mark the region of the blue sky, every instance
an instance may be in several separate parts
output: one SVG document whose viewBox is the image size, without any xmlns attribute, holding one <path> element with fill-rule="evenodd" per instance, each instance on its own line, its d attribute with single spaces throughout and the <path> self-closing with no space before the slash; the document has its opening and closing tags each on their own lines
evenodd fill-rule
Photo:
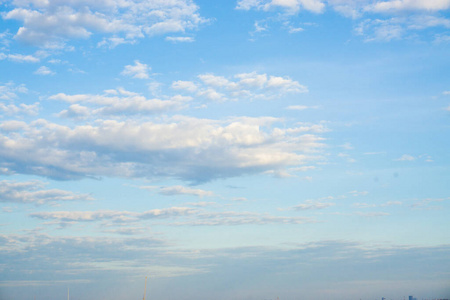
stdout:
<svg viewBox="0 0 450 300">
<path fill-rule="evenodd" d="M 138 299 L 142 297 L 145 276 L 149 277 L 147 297 L 169 299 L 381 299 L 400 299 L 411 294 L 420 299 L 450 297 L 450 188 L 450 124 L 450 0 L 244 0 L 234 1 L 8 0 L 0 2 L 0 299 L 62 299 L 70 288 L 71 299 Z"/>
</svg>

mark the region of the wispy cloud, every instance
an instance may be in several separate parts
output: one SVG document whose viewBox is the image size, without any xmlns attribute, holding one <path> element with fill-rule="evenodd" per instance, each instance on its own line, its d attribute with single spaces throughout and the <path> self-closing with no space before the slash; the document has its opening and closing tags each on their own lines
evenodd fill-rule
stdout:
<svg viewBox="0 0 450 300">
<path fill-rule="evenodd" d="M 318 210 L 328 208 L 335 205 L 335 203 L 329 202 L 322 202 L 310 200 L 308 200 L 303 203 L 288 208 L 288 210 L 300 211 L 305 210 Z"/>
<path fill-rule="evenodd" d="M 88 201 L 94 199 L 88 194 L 74 193 L 74 192 L 57 189 L 43 189 L 48 184 L 41 181 L 27 181 L 23 182 L 2 180 L 4 181 L 0 181 L 0 202 L 25 203 L 30 203 L 39 205 L 46 204 L 55 204 L 67 201 Z"/>
</svg>

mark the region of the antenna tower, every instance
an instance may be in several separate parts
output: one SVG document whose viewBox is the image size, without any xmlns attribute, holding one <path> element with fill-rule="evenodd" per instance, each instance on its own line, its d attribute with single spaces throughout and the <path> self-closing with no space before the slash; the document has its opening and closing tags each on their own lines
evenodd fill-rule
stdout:
<svg viewBox="0 0 450 300">
<path fill-rule="evenodd" d="M 145 300 L 146 291 L 147 277 L 146 275 L 145 280 L 145 286 L 144 291 L 143 300 Z"/>
</svg>

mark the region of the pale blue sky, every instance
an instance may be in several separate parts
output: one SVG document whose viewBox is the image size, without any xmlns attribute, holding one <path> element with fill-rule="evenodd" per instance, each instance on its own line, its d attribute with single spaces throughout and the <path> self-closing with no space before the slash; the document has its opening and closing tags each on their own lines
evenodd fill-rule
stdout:
<svg viewBox="0 0 450 300">
<path fill-rule="evenodd" d="M 366 299 L 400 299 L 411 294 L 420 299 L 450 297 L 450 221 L 450 151 L 450 0 L 308 0 L 172 1 L 10 0 L 0 2 L 0 299 L 62 299 L 70 287 L 71 299 L 140 299 L 145 276 L 149 276 L 148 298 L 169 299 Z"/>
</svg>

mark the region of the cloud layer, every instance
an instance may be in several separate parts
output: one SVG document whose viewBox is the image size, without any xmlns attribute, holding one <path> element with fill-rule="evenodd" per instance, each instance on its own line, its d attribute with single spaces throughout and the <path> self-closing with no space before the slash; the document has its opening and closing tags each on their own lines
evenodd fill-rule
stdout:
<svg viewBox="0 0 450 300">
<path fill-rule="evenodd" d="M 105 36 L 102 45 L 114 46 L 123 43 L 129 43 L 141 38 L 164 34 L 177 33 L 182 34 L 186 31 L 193 30 L 206 21 L 198 12 L 198 8 L 191 0 L 157 1 L 132 1 L 111 0 L 96 1 L 86 0 L 81 1 L 59 0 L 40 1 L 30 0 L 12 1 L 14 9 L 3 13 L 3 18 L 7 20 L 16 20 L 23 23 L 14 37 L 19 40 L 34 45 L 49 48 L 61 47 L 69 39 L 85 39 L 97 34 Z"/>
<path fill-rule="evenodd" d="M 12 121 L 1 122 L 0 149 L 0 159 L 9 163 L 1 165 L 10 172 L 40 175 L 60 179 L 79 178 L 89 176 L 112 176 L 141 177 L 166 176 L 192 181 L 208 181 L 216 178 L 278 170 L 311 162 L 323 146 L 323 138 L 315 134 L 317 128 L 313 126 L 283 128 L 273 127 L 279 120 L 275 118 L 238 118 L 221 121 L 177 116 L 158 123 L 133 121 L 99 120 L 94 123 L 71 127 L 57 124 L 40 119 L 29 123 L 19 122 L 10 127 Z"/>
</svg>

